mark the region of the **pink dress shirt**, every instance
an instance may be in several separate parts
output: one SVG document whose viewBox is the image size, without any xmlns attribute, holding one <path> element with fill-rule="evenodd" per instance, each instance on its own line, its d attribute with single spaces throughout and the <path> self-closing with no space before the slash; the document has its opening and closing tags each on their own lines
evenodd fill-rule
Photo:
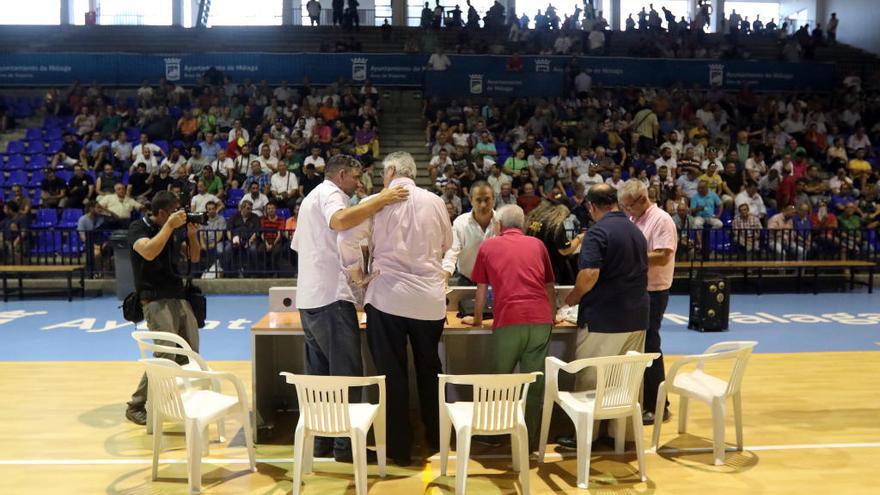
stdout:
<svg viewBox="0 0 880 495">
<path fill-rule="evenodd" d="M 343 267 L 349 270 L 362 264 L 361 241 L 369 240 L 372 256 L 370 271 L 379 274 L 369 283 L 364 302 L 385 313 L 420 320 L 443 320 L 446 316 L 445 279 L 441 264 L 444 254 L 452 245 L 452 232 L 445 204 L 437 195 L 416 186 L 414 180 L 407 178 L 395 178 L 388 187 L 402 186 L 409 190 L 410 196 L 406 201 L 386 206 L 371 219 L 356 227 L 340 233 L 338 240 L 339 251 Z"/>
<path fill-rule="evenodd" d="M 630 218 L 646 238 L 649 252 L 660 249 L 672 249 L 672 255 L 667 263 L 663 265 L 648 265 L 648 291 L 657 291 L 668 290 L 672 284 L 675 265 L 675 254 L 677 246 L 677 231 L 674 221 L 666 211 L 660 208 L 656 204 L 652 204 L 640 218 Z"/>
</svg>

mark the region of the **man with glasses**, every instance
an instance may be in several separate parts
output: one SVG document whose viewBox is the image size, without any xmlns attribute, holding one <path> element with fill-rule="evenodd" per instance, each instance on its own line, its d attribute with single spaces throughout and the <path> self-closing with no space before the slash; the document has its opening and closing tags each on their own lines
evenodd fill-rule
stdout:
<svg viewBox="0 0 880 495">
<path fill-rule="evenodd" d="M 665 380 L 665 372 L 661 346 L 660 327 L 668 302 L 675 264 L 675 254 L 677 246 L 677 233 L 675 223 L 667 212 L 650 200 L 646 185 L 637 179 L 629 179 L 618 190 L 619 204 L 630 219 L 641 231 L 647 242 L 647 249 L 649 309 L 649 321 L 645 337 L 645 353 L 661 353 L 659 357 L 646 369 L 644 381 L 643 424 L 653 424 L 659 411 L 655 411 L 658 386 Z M 669 417 L 668 400 L 662 412 L 662 422 Z"/>
<path fill-rule="evenodd" d="M 176 264 L 176 257 L 182 252 L 189 262 L 196 263 L 200 262 L 201 250 L 198 238 L 198 225 L 186 221 L 186 212 L 181 209 L 179 199 L 170 191 L 160 191 L 153 198 L 149 215 L 131 224 L 128 231 L 128 241 L 132 247 L 131 259 L 136 293 L 141 303 L 147 326 L 150 331 L 175 333 L 184 338 L 197 353 L 199 348 L 198 324 L 192 308 L 186 298 L 183 279 L 173 268 Z M 126 418 L 136 424 L 146 425 L 147 376 L 143 375 L 137 389 L 128 404 L 125 414 Z M 174 231 L 186 224 L 186 250 L 182 251 L 174 237 Z M 175 355 L 157 353 L 155 357 L 175 360 L 180 364 L 186 364 L 187 358 Z"/>
</svg>

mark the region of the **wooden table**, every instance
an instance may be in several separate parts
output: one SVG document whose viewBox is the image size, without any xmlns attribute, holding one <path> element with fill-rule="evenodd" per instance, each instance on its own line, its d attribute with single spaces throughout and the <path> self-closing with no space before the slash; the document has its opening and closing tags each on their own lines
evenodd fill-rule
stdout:
<svg viewBox="0 0 880 495">
<path fill-rule="evenodd" d="M 67 280 L 67 285 L 68 301 L 72 301 L 73 293 L 73 285 L 72 281 L 74 273 L 79 272 L 81 297 L 85 297 L 85 265 L 0 265 L 0 278 L 2 278 L 3 294 L 3 300 L 7 303 L 10 292 L 8 286 L 8 279 L 10 276 L 18 279 L 18 288 L 19 298 L 23 299 L 24 295 L 23 280 L 24 276 L 30 274 L 61 274 L 66 276 Z"/>
<path fill-rule="evenodd" d="M 252 399 L 257 420 L 255 424 L 255 438 L 262 444 L 271 437 L 279 438 L 293 432 L 271 431 L 277 426 L 282 429 L 282 422 L 277 418 L 286 412 L 295 415 L 297 407 L 294 390 L 279 375 L 280 370 L 303 374 L 305 367 L 304 334 L 298 312 L 269 312 L 251 327 Z M 491 320 L 486 320 L 482 329 L 463 324 L 454 311 L 449 311 L 438 351 L 445 371 L 451 373 L 470 373 L 491 372 L 488 366 L 488 337 L 491 333 Z M 570 360 L 574 350 L 575 325 L 566 322 L 556 326 L 553 331 L 550 354 Z M 363 338 L 361 344 L 365 374 L 375 374 L 375 369 Z M 363 313 L 358 312 L 358 319 L 362 321 Z M 417 398 L 417 394 L 410 395 Z"/>
</svg>

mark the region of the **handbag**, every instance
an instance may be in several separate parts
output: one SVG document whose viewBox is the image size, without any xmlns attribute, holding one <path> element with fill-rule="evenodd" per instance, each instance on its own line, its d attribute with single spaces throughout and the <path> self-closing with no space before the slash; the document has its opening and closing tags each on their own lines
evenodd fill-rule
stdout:
<svg viewBox="0 0 880 495">
<path fill-rule="evenodd" d="M 207 301 L 200 288 L 194 285 L 189 278 L 185 287 L 185 299 L 189 302 L 197 322 L 198 328 L 204 328 L 207 312 Z"/>
<path fill-rule="evenodd" d="M 125 320 L 136 324 L 144 320 L 143 310 L 138 293 L 137 292 L 133 292 L 126 296 L 121 307 L 123 311 L 123 316 Z"/>
</svg>

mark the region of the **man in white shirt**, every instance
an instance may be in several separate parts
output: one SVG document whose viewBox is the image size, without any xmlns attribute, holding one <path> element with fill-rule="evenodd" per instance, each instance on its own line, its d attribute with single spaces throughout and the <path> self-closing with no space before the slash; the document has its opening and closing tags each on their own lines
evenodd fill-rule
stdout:
<svg viewBox="0 0 880 495">
<path fill-rule="evenodd" d="M 208 203 L 214 202 L 219 204 L 222 203 L 218 197 L 212 194 L 206 192 L 206 184 L 201 180 L 197 182 L 197 194 L 192 197 L 190 207 L 192 213 L 202 213 L 206 211 L 206 207 Z"/>
<path fill-rule="evenodd" d="M 432 157 L 429 163 L 428 168 L 432 184 L 436 181 L 437 177 L 445 170 L 447 165 L 453 165 L 453 162 L 446 149 L 441 149 L 437 155 Z"/>
<path fill-rule="evenodd" d="M 479 246 L 484 240 L 497 235 L 498 222 L 493 209 L 495 202 L 494 192 L 487 182 L 479 181 L 470 188 L 470 197 L 473 207 L 472 211 L 461 214 L 453 222 L 452 228 L 453 236 L 452 245 L 445 253 L 442 264 L 447 285 L 462 286 L 471 286 L 476 285 L 470 279 Z"/>
<path fill-rule="evenodd" d="M 235 142 L 241 147 L 246 143 L 250 142 L 250 137 L 248 131 L 242 127 L 242 124 L 240 120 L 236 119 L 233 124 L 233 128 L 229 131 L 228 136 L 228 142 L 232 143 Z"/>
<path fill-rule="evenodd" d="M 746 183 L 746 187 L 735 197 L 735 206 L 738 210 L 741 205 L 745 204 L 749 205 L 749 210 L 750 214 L 754 215 L 763 221 L 766 220 L 767 210 L 762 198 L 758 190 L 758 184 L 754 180 L 750 180 Z"/>
<path fill-rule="evenodd" d="M 164 159 L 160 164 L 160 168 L 166 166 L 169 168 L 171 177 L 175 179 L 179 178 L 182 171 L 185 170 L 186 160 L 181 154 L 179 148 L 173 148 L 169 156 Z"/>
<path fill-rule="evenodd" d="M 303 163 L 303 167 L 304 167 L 310 164 L 313 164 L 317 173 L 324 173 L 325 165 L 325 161 L 321 154 L 321 149 L 318 147 L 313 147 L 310 155 L 306 157 Z"/>
<path fill-rule="evenodd" d="M 349 207 L 350 195 L 354 193 L 360 183 L 361 168 L 357 160 L 345 155 L 338 155 L 329 160 L 325 180 L 306 196 L 301 205 L 291 246 L 298 254 L 298 267 L 296 301 L 305 335 L 306 356 L 305 363 L 306 373 L 312 375 L 361 376 L 363 372 L 359 327 L 355 306 L 356 300 L 340 262 L 337 240 L 338 232 L 357 226 L 390 203 L 405 200 L 409 193 L 403 188 L 387 188 L 370 200 Z M 350 455 L 350 444 L 346 439 L 336 439 L 335 449 L 329 438 L 316 438 L 314 456 L 328 456 L 332 449 L 335 457 Z"/>
<path fill-rule="evenodd" d="M 428 61 L 428 69 L 434 71 L 445 71 L 451 66 L 451 62 L 449 58 L 444 54 L 442 49 L 438 49 L 437 52 L 431 55 Z"/>
<path fill-rule="evenodd" d="M 366 286 L 365 309 L 367 316 L 367 339 L 378 373 L 386 376 L 387 394 L 387 422 L 391 426 L 387 440 L 388 454 L 397 465 L 410 465 L 413 434 L 409 416 L 409 391 L 407 383 L 407 341 L 412 345 L 422 419 L 428 439 L 428 445 L 436 448 L 439 444 L 438 374 L 443 372 L 437 349 L 446 316 L 445 287 L 442 263 L 443 255 L 452 246 L 452 231 L 444 201 L 437 196 L 415 185 L 416 165 L 411 155 L 405 152 L 394 152 L 385 157 L 383 179 L 385 187 L 404 186 L 411 194 L 405 202 L 385 207 L 371 219 L 339 236 L 339 253 L 344 266 L 354 281 Z M 364 277 L 361 242 L 369 239 L 373 250 L 370 277 Z M 372 200 L 368 199 L 360 204 L 370 204 Z"/>
<path fill-rule="evenodd" d="M 135 146 L 132 150 L 132 161 L 135 161 L 143 155 L 143 151 L 146 147 L 150 149 L 154 156 L 160 156 L 164 157 L 165 155 L 159 146 L 149 142 L 148 134 L 144 133 L 141 133 L 139 139 L 139 144 Z"/>
<path fill-rule="evenodd" d="M 299 185 L 295 175 L 287 171 L 287 164 L 279 161 L 277 173 L 273 174 L 270 180 L 270 191 L 274 202 L 282 207 L 290 208 L 292 212 L 295 202 Z"/>
<path fill-rule="evenodd" d="M 654 163 L 658 171 L 661 166 L 666 166 L 672 175 L 675 175 L 677 165 L 672 146 L 668 146 L 664 145 L 661 149 L 661 156 L 656 159 Z"/>
<path fill-rule="evenodd" d="M 543 147 L 539 145 L 534 148 L 534 153 L 528 156 L 527 160 L 529 168 L 531 168 L 535 175 L 541 175 L 546 167 L 550 162 L 546 156 L 545 157 Z M 560 169 L 557 169 L 561 177 L 565 171 Z"/>
<path fill-rule="evenodd" d="M 589 149 L 585 147 L 580 148 L 578 156 L 574 157 L 573 162 L 573 176 L 578 178 L 587 173 L 590 168 L 591 168 L 592 162 L 589 156 Z"/>
<path fill-rule="evenodd" d="M 234 177 L 234 173 L 235 165 L 232 159 L 228 158 L 225 150 L 221 149 L 217 153 L 216 159 L 210 162 L 209 166 L 213 171 L 216 174 L 223 177 L 227 181 Z"/>
<path fill-rule="evenodd" d="M 240 205 L 241 202 L 246 200 L 252 203 L 252 213 L 260 217 L 262 217 L 264 213 L 265 207 L 269 202 L 268 197 L 260 191 L 260 184 L 256 181 L 250 183 L 249 193 L 244 196 L 239 202 Z"/>
<path fill-rule="evenodd" d="M 139 164 L 144 164 L 145 168 L 145 171 L 148 175 L 152 175 L 158 172 L 158 163 L 150 148 L 146 148 L 141 156 L 135 160 L 129 170 L 129 173 L 133 173 Z"/>
<path fill-rule="evenodd" d="M 254 161 L 258 161 L 259 156 L 251 153 L 249 146 L 246 145 L 241 148 L 240 152 L 233 161 L 234 167 L 234 173 L 232 176 L 239 180 L 243 183 L 244 179 L 251 174 L 251 165 Z"/>
<path fill-rule="evenodd" d="M 499 195 L 503 184 L 512 184 L 512 177 L 502 171 L 501 165 L 494 163 L 491 168 L 491 172 L 487 179 L 488 184 L 492 187 L 494 194 Z"/>
<path fill-rule="evenodd" d="M 274 173 L 277 169 L 278 163 L 278 159 L 270 154 L 271 150 L 269 146 L 263 146 L 260 154 L 257 160 L 260 164 L 262 173 Z"/>
<path fill-rule="evenodd" d="M 280 86 L 273 91 L 273 95 L 278 101 L 282 103 L 286 103 L 291 96 L 291 92 L 288 86 L 287 81 L 282 81 Z"/>
<path fill-rule="evenodd" d="M 584 97 L 589 94 L 592 84 L 592 78 L 587 74 L 585 69 L 582 69 L 580 73 L 574 78 L 574 83 L 578 98 Z"/>
<path fill-rule="evenodd" d="M 684 174 L 683 174 L 676 180 L 676 184 L 683 195 L 690 200 L 695 195 L 696 195 L 699 183 L 695 168 L 687 167 Z"/>
<path fill-rule="evenodd" d="M 598 184 L 604 183 L 604 179 L 597 171 L 597 166 L 591 166 L 587 168 L 587 172 L 577 177 L 577 182 L 583 184 L 585 188 L 585 190 L 589 190 L 593 185 Z"/>
</svg>

